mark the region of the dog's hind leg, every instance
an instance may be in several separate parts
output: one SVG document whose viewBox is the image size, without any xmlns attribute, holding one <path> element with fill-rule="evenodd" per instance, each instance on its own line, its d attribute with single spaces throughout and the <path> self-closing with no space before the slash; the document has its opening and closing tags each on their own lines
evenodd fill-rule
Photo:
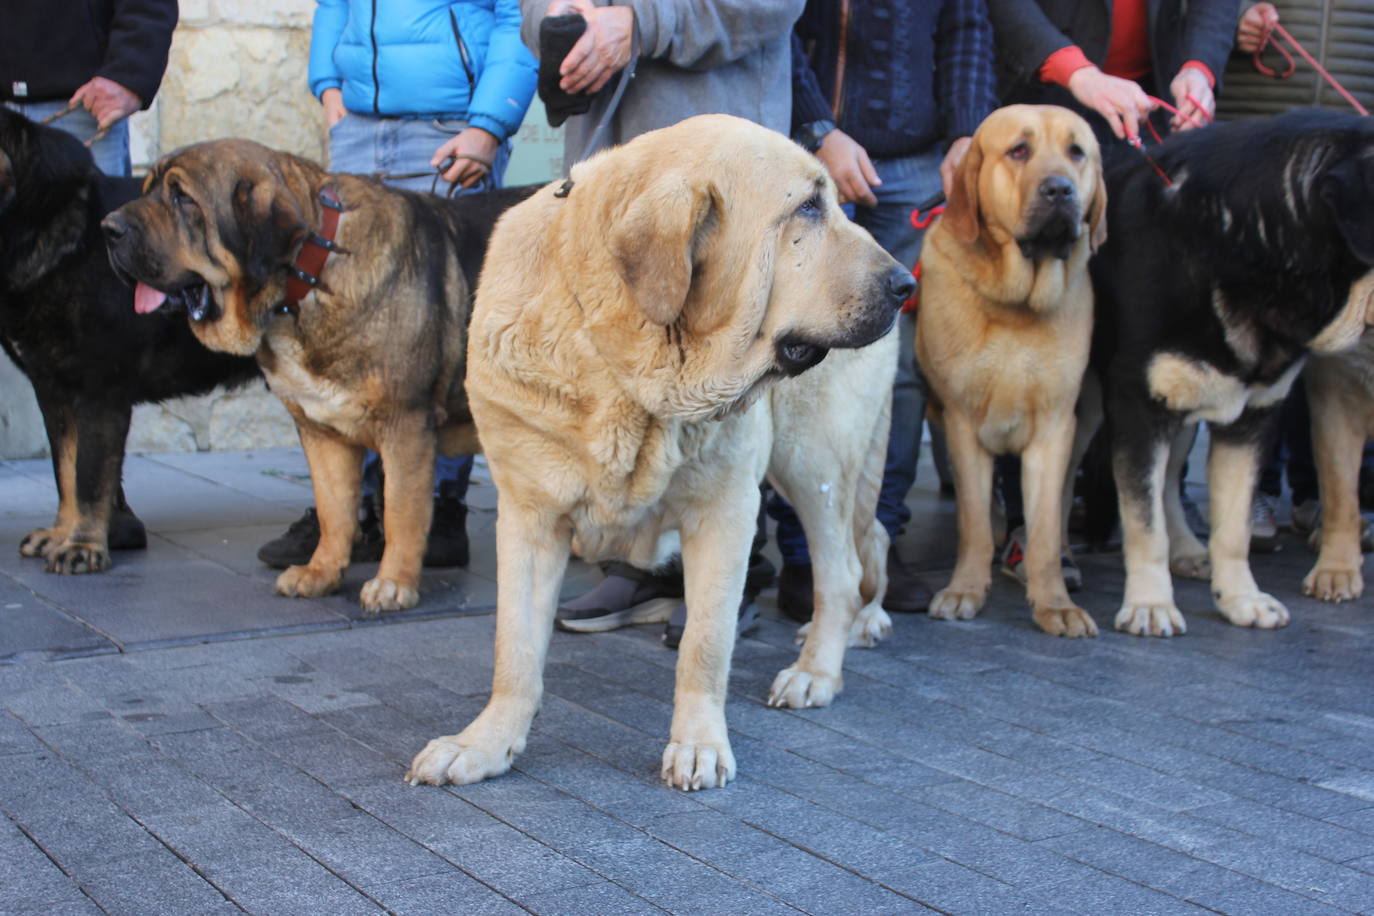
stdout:
<svg viewBox="0 0 1374 916">
<path fill-rule="evenodd" d="M 947 445 L 954 465 L 958 523 L 958 559 L 950 583 L 935 595 L 928 607 L 931 619 L 971 619 L 982 609 L 989 588 L 993 546 L 990 515 L 993 457 L 983 446 L 970 419 L 952 408 L 944 412 Z"/>
<path fill-rule="evenodd" d="M 1274 420 L 1256 411 L 1247 411 L 1236 423 L 1226 427 L 1212 427 L 1208 472 L 1211 518 L 1209 549 L 1213 569 L 1212 593 L 1217 608 L 1234 625 L 1272 629 L 1289 623 L 1289 613 L 1282 603 L 1259 589 L 1253 577 L 1248 560 L 1250 537 L 1250 509 L 1257 475 L 1261 436 L 1253 434 L 1258 427 Z M 1272 409 L 1262 413 L 1274 414 Z"/>
<path fill-rule="evenodd" d="M 308 564 L 289 567 L 278 576 L 275 586 L 276 593 L 290 597 L 318 597 L 336 591 L 348 564 L 358 523 L 363 447 L 347 442 L 333 433 L 298 417 L 297 427 L 310 471 L 321 532 L 318 544 Z"/>
<path fill-rule="evenodd" d="M 494 670 L 491 696 L 484 710 L 461 733 L 434 738 L 415 756 L 404 778 L 412 785 L 470 784 L 505 772 L 525 746 L 528 731 L 542 699 L 542 676 L 560 588 L 570 552 L 571 530 L 567 520 L 540 506 L 539 498 L 515 499 L 493 465 L 493 476 L 497 478 L 498 510 L 496 526 L 498 587 Z M 743 557 L 748 551 L 747 544 L 740 555 L 740 580 L 733 607 L 737 606 L 743 583 Z M 684 636 L 683 653 L 689 644 Z M 757 500 L 757 485 L 751 486 Z"/>
<path fill-rule="evenodd" d="M 1163 492 L 1165 517 L 1169 540 L 1169 566 L 1172 574 L 1184 578 L 1206 581 L 1211 578 L 1211 565 L 1207 550 L 1188 525 L 1182 502 L 1181 480 L 1185 464 L 1197 434 L 1197 423 L 1183 425 L 1175 435 L 1171 444 Z"/>
<path fill-rule="evenodd" d="M 1115 628 L 1137 635 L 1170 636 L 1186 632 L 1185 620 L 1175 605 L 1168 563 L 1168 538 L 1164 516 L 1163 499 L 1170 440 L 1176 430 L 1143 430 L 1131 428 L 1114 420 L 1112 434 L 1113 469 L 1117 487 L 1124 543 L 1124 558 L 1127 576 L 1123 604 L 1115 618 Z M 1111 416 L 1121 418 L 1139 416 L 1134 404 L 1118 405 Z"/>
<path fill-rule="evenodd" d="M 419 601 L 419 581 L 432 512 L 432 493 L 435 457 L 435 436 L 428 417 L 422 412 L 414 412 L 389 423 L 386 438 L 378 445 L 384 471 L 383 530 L 385 534 L 385 548 L 377 575 L 362 586 L 361 603 L 368 614 L 414 607 Z"/>
<path fill-rule="evenodd" d="M 1315 361 L 1308 369 L 1307 394 L 1310 399 L 1313 442 L 1322 506 L 1322 522 L 1319 530 L 1320 552 L 1314 567 L 1303 580 L 1303 593 L 1321 600 L 1337 602 L 1359 598 L 1363 590 L 1362 568 L 1363 561 L 1360 540 L 1361 519 L 1358 498 L 1358 480 L 1363 446 L 1366 438 L 1358 409 L 1341 398 L 1339 383 L 1347 381 Z"/>
</svg>

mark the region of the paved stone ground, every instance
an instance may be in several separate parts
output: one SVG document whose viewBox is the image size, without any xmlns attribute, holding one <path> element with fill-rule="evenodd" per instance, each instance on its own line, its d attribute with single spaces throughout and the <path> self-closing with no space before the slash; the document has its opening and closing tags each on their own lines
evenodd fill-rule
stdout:
<svg viewBox="0 0 1374 916">
<path fill-rule="evenodd" d="M 1260 583 L 1288 602 L 1295 622 L 1282 632 L 1243 631 L 1222 623 L 1199 582 L 1180 585 L 1189 634 L 1156 642 L 1110 632 L 1122 585 L 1119 555 L 1085 556 L 1085 604 L 1105 630 L 1097 640 L 1061 641 L 1036 632 L 1016 588 L 1000 577 L 982 617 L 960 625 L 904 616 L 888 643 L 848 655 L 846 691 L 829 710 L 775 711 L 761 704 L 773 674 L 793 657 L 792 632 L 764 594 L 764 626 L 737 648 L 728 714 L 741 777 L 728 788 L 686 795 L 658 783 L 675 659 L 649 627 L 595 636 L 555 635 L 547 674 L 548 698 L 512 774 L 460 789 L 409 788 L 400 775 L 427 738 L 457 730 L 480 709 L 489 686 L 494 597 L 490 484 L 474 486 L 472 570 L 426 576 L 422 608 L 375 623 L 361 620 L 355 597 L 368 568 L 352 571 L 342 596 L 311 602 L 275 598 L 253 551 L 310 502 L 298 455 L 276 452 L 133 458 L 127 472 L 130 499 L 154 533 L 148 552 L 116 555 L 116 569 L 100 577 L 54 578 L 12 550 L 26 529 L 49 520 L 55 500 L 46 463 L 0 463 L 0 593 L 0 847 L 0 913 L 713 913 L 1374 913 L 1374 639 L 1369 602 L 1327 607 L 1300 597 L 1298 583 L 1311 558 L 1296 542 L 1255 562 Z M 930 569 L 951 565 L 953 504 L 936 496 L 925 468 L 913 500 L 921 528 L 903 546 Z M 575 566 L 565 591 L 583 590 L 595 575 Z"/>
</svg>

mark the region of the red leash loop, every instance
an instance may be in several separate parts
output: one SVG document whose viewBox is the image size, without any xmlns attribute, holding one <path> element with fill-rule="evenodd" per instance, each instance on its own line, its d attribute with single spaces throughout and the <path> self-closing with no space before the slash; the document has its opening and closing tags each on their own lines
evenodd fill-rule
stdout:
<svg viewBox="0 0 1374 916">
<path fill-rule="evenodd" d="M 913 228 L 919 231 L 923 231 L 929 227 L 937 216 L 944 212 L 947 207 L 942 203 L 930 207 L 923 211 L 918 207 L 913 209 L 910 215 L 910 222 Z M 911 295 L 903 304 L 900 311 L 904 314 L 913 314 L 917 309 L 919 304 L 921 269 L 919 259 L 912 269 L 912 275 L 918 284 Z M 936 196 L 935 200 L 941 199 Z"/>
<path fill-rule="evenodd" d="M 1286 79 L 1294 73 L 1295 65 L 1292 57 L 1284 47 L 1276 41 L 1272 42 L 1273 46 L 1285 59 L 1288 65 L 1286 70 L 1280 74 L 1263 64 L 1261 58 L 1262 52 L 1271 43 L 1272 33 L 1276 33 L 1295 50 L 1362 116 L 1369 116 L 1369 111 L 1347 90 L 1280 24 L 1276 22 L 1262 35 L 1260 43 L 1252 57 L 1254 66 L 1260 73 L 1278 79 Z"/>
<path fill-rule="evenodd" d="M 944 212 L 945 208 L 945 204 L 940 204 L 923 211 L 918 208 L 913 209 L 910 216 L 910 221 L 913 228 L 917 230 L 925 230 L 930 226 L 936 216 Z"/>
</svg>

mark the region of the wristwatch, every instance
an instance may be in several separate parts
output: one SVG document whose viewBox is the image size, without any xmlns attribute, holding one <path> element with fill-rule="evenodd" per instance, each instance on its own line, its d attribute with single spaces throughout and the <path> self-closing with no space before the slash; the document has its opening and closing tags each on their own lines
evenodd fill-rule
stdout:
<svg viewBox="0 0 1374 916">
<path fill-rule="evenodd" d="M 825 136 L 837 129 L 837 125 L 832 121 L 824 119 L 805 123 L 799 127 L 795 140 L 809 152 L 816 153 L 821 147 Z"/>
</svg>

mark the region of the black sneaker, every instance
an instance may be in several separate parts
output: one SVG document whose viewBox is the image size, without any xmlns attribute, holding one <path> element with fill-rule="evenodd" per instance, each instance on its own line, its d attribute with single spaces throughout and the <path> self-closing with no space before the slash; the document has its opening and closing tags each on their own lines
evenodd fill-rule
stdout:
<svg viewBox="0 0 1374 916">
<path fill-rule="evenodd" d="M 886 566 L 888 582 L 887 589 L 882 601 L 882 607 L 887 611 L 899 613 L 915 613 L 926 612 L 933 597 L 933 592 L 914 572 L 901 557 L 895 544 L 890 544 Z"/>
<path fill-rule="evenodd" d="M 262 545 L 257 553 L 258 559 L 270 568 L 283 569 L 292 566 L 308 564 L 319 542 L 320 528 L 316 510 L 312 505 L 299 519 L 292 523 L 284 534 Z M 377 513 L 370 500 L 364 500 L 364 512 L 351 553 L 351 562 L 375 562 L 380 560 L 384 547 L 384 539 Z"/>
<path fill-rule="evenodd" d="M 778 579 L 777 607 L 789 618 L 799 623 L 811 621 L 814 611 L 814 586 L 812 564 L 806 564 L 784 565 Z"/>
<path fill-rule="evenodd" d="M 466 567 L 469 562 L 469 542 L 465 527 L 467 508 L 459 498 L 448 496 L 439 496 L 434 499 L 432 518 L 423 565 L 433 568 Z"/>
<path fill-rule="evenodd" d="M 666 621 L 683 596 L 681 575 L 655 576 L 645 574 L 641 579 L 610 573 L 591 591 L 581 597 L 559 604 L 555 620 L 557 628 L 572 632 L 603 632 L 630 625 Z"/>
</svg>

